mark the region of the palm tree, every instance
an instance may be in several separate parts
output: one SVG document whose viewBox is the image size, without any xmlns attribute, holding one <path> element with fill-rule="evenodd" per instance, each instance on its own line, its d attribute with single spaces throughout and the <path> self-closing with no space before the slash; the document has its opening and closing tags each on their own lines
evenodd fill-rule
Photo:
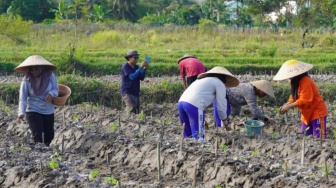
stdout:
<svg viewBox="0 0 336 188">
<path fill-rule="evenodd" d="M 134 10 L 136 9 L 138 4 L 138 0 L 114 0 L 113 3 L 113 9 L 115 9 L 115 7 L 118 11 L 119 19 L 123 19 L 123 20 L 127 19 L 134 20 L 136 19 L 136 15 Z"/>
</svg>

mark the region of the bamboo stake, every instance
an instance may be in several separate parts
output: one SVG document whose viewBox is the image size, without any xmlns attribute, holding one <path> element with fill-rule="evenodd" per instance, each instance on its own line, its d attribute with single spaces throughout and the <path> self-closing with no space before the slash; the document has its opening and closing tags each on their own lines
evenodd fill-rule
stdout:
<svg viewBox="0 0 336 188">
<path fill-rule="evenodd" d="M 304 165 L 304 161 L 305 147 L 305 140 L 307 128 L 304 130 L 304 135 L 302 141 L 302 146 L 301 161 L 301 165 Z"/>
<path fill-rule="evenodd" d="M 161 179 L 161 167 L 160 152 L 160 146 L 161 142 L 158 142 L 157 145 L 157 157 L 158 167 L 157 165 L 158 169 L 158 181 L 162 180 Z"/>
<path fill-rule="evenodd" d="M 64 127 L 66 127 L 65 114 L 64 110 L 62 116 L 63 126 Z"/>
<path fill-rule="evenodd" d="M 219 156 L 218 155 L 218 139 L 216 136 L 215 145 L 215 157 Z"/>
<path fill-rule="evenodd" d="M 26 141 L 28 145 L 30 141 L 30 131 L 27 132 Z"/>
<path fill-rule="evenodd" d="M 235 139 L 233 137 L 232 142 L 232 149 L 233 151 L 235 144 L 234 146 L 235 142 Z"/>
<path fill-rule="evenodd" d="M 288 171 L 287 173 L 288 167 L 287 165 L 288 161 L 286 158 L 284 161 L 284 177 L 288 177 Z"/>
<path fill-rule="evenodd" d="M 195 188 L 196 187 L 196 183 L 197 171 L 197 163 L 194 170 L 193 179 L 192 187 Z"/>
<path fill-rule="evenodd" d="M 180 149 L 181 153 L 183 149 L 184 132 L 185 130 L 185 123 L 183 123 L 183 127 L 181 136 Z"/>
<path fill-rule="evenodd" d="M 62 139 L 61 152 L 63 155 L 64 153 L 64 143 L 65 139 L 63 134 Z"/>
</svg>

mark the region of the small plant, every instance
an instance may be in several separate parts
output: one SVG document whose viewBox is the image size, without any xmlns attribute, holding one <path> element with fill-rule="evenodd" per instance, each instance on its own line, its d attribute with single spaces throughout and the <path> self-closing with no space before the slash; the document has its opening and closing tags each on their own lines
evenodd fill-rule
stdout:
<svg viewBox="0 0 336 188">
<path fill-rule="evenodd" d="M 272 133 L 272 138 L 273 140 L 279 136 L 279 131 L 277 130 Z"/>
<path fill-rule="evenodd" d="M 77 120 L 79 119 L 79 115 L 77 114 L 73 114 L 72 117 L 72 119 Z"/>
<path fill-rule="evenodd" d="M 334 130 L 332 130 L 333 137 L 336 139 L 336 129 Z"/>
<path fill-rule="evenodd" d="M 94 170 L 90 172 L 89 176 L 89 180 L 92 181 L 93 181 L 96 176 L 100 173 L 99 170 Z"/>
<path fill-rule="evenodd" d="M 139 115 L 139 120 L 144 120 L 145 119 L 145 115 L 144 110 L 141 110 L 140 114 Z"/>
<path fill-rule="evenodd" d="M 51 169 L 55 169 L 59 167 L 59 165 L 57 161 L 53 158 L 52 157 L 51 163 L 50 161 L 48 167 Z"/>
<path fill-rule="evenodd" d="M 14 146 L 10 146 L 9 150 L 10 152 L 14 152 L 15 148 Z"/>
<path fill-rule="evenodd" d="M 216 186 L 214 187 L 216 188 L 224 188 L 222 186 L 218 185 Z"/>
<path fill-rule="evenodd" d="M 114 132 L 115 129 L 117 125 L 117 124 L 113 122 L 111 123 L 110 124 L 110 131 L 113 132 Z"/>
<path fill-rule="evenodd" d="M 225 151 L 226 150 L 228 146 L 224 144 L 221 144 L 220 147 Z"/>
<path fill-rule="evenodd" d="M 319 166 L 324 174 L 325 175 L 326 175 L 330 174 L 331 168 L 326 166 L 322 164 L 320 165 Z"/>
<path fill-rule="evenodd" d="M 254 150 L 256 151 L 252 151 L 251 154 L 253 156 L 259 156 L 260 155 L 260 151 L 258 150 Z"/>
<path fill-rule="evenodd" d="M 118 180 L 113 177 L 115 176 L 111 175 L 110 177 L 104 177 L 104 180 L 113 185 L 117 185 L 118 184 Z"/>
</svg>

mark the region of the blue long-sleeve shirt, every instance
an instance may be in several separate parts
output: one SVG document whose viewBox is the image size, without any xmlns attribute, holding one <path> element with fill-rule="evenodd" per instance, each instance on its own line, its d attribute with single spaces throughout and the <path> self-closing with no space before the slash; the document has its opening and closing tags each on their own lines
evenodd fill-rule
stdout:
<svg viewBox="0 0 336 188">
<path fill-rule="evenodd" d="M 19 102 L 18 115 L 25 115 L 26 112 L 36 112 L 42 114 L 53 114 L 55 110 L 55 108 L 52 102 L 47 102 L 45 101 L 45 97 L 48 93 L 49 94 L 53 97 L 57 97 L 58 95 L 58 85 L 56 77 L 53 72 L 50 77 L 50 81 L 46 89 L 43 93 L 38 96 L 35 95 L 31 87 L 31 83 L 27 80 L 23 80 L 21 83 L 20 90 Z"/>
<path fill-rule="evenodd" d="M 121 93 L 122 95 L 126 94 L 130 94 L 135 96 L 139 96 L 140 94 L 140 81 L 143 81 L 146 75 L 146 69 L 142 69 L 144 68 L 137 66 L 139 65 L 134 65 L 134 67 L 133 67 L 127 63 L 125 63 L 122 67 L 122 74 Z"/>
</svg>

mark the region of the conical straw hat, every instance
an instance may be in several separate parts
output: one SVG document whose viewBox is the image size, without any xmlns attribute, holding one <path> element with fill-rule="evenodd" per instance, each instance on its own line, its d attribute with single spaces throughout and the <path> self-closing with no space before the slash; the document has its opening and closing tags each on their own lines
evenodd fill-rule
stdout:
<svg viewBox="0 0 336 188">
<path fill-rule="evenodd" d="M 251 82 L 251 84 L 265 93 L 271 97 L 275 98 L 274 91 L 272 86 L 271 83 L 265 80 L 257 80 L 259 81 L 255 81 Z"/>
<path fill-rule="evenodd" d="M 239 82 L 239 80 L 225 68 L 218 66 L 217 66 L 204 73 L 199 74 L 197 78 L 199 78 L 197 79 L 205 77 L 209 74 L 219 74 L 226 75 L 226 83 L 224 83 L 226 87 L 233 87 L 238 86 Z"/>
<path fill-rule="evenodd" d="M 273 80 L 274 80 L 278 81 L 287 79 L 292 78 L 296 76 L 300 75 L 312 69 L 313 65 L 311 64 L 310 64 L 296 60 L 289 60 L 284 63 L 283 64 L 278 72 L 274 77 Z"/>
<path fill-rule="evenodd" d="M 196 58 L 196 57 L 189 54 L 185 54 L 183 57 L 178 60 L 178 65 L 180 62 L 181 61 L 187 58 Z"/>
<path fill-rule="evenodd" d="M 16 72 L 21 73 L 25 73 L 29 72 L 30 67 L 33 66 L 41 66 L 45 67 L 46 70 L 51 71 L 55 70 L 57 67 L 42 57 L 38 55 L 33 55 L 31 56 L 30 56 L 25 60 L 18 66 L 13 70 Z"/>
</svg>

